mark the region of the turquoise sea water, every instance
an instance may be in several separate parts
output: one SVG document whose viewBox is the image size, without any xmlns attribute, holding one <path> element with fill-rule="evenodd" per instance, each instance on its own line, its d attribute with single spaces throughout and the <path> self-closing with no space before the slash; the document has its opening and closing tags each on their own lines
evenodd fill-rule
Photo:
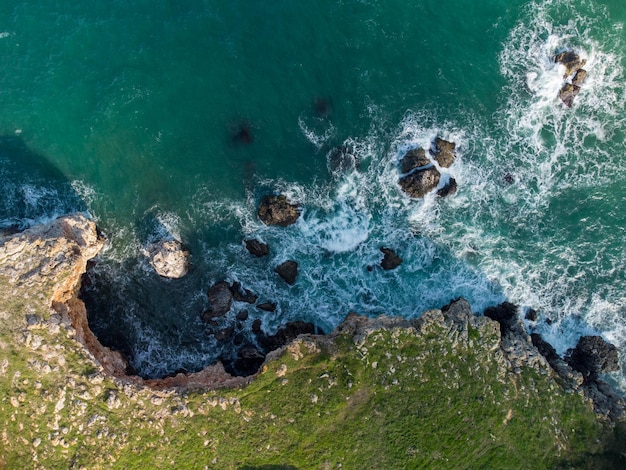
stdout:
<svg viewBox="0 0 626 470">
<path fill-rule="evenodd" d="M 181 369 L 194 370 L 232 353 L 217 344 L 199 317 L 208 304 L 206 289 L 218 280 L 238 281 L 264 299 L 278 302 L 278 311 L 271 314 L 237 303 L 222 325 L 234 324 L 236 311 L 247 308 L 251 317 L 238 328 L 251 342 L 250 323 L 258 318 L 269 333 L 290 320 L 303 319 L 329 332 L 350 310 L 374 316 L 383 313 L 412 317 L 464 295 L 477 312 L 506 299 L 540 312 L 535 327 L 563 353 L 581 334 L 600 333 L 623 349 L 626 345 L 626 192 L 624 59 L 626 6 L 620 1 L 433 1 L 175 1 L 0 2 L 0 185 L 0 228 L 20 227 L 73 210 L 87 210 L 109 238 L 109 244 L 91 274 L 85 294 L 92 326 L 104 342 L 125 351 L 140 374 L 155 377 Z M 410 200 L 398 188 L 398 160 L 409 147 L 427 147 L 436 135 L 457 142 L 459 159 L 449 171 L 460 187 L 454 198 Z M 148 243 L 168 235 L 181 239 L 192 251 L 192 272 L 182 280 L 163 280 L 153 273 L 141 251 Z M 570 110 L 557 99 L 564 71 L 550 60 L 557 51 L 572 48 L 587 60 L 588 79 Z M 267 228 L 256 219 L 256 207 L 263 194 L 283 192 L 304 208 L 300 222 L 288 228 Z M 332 150 L 346 144 L 361 162 L 356 170 L 333 171 Z M 381 261 L 380 246 L 392 246 L 405 261 L 396 271 L 367 270 Z M 287 258 L 298 260 L 301 270 L 295 286 L 287 286 L 272 269 Z M 270 243 L 271 257 L 256 260 L 247 253 L 241 240 L 254 236 Z M 625 362 L 614 380 L 624 384 Z M 250 139 L 236 139 L 245 127 Z"/>
</svg>

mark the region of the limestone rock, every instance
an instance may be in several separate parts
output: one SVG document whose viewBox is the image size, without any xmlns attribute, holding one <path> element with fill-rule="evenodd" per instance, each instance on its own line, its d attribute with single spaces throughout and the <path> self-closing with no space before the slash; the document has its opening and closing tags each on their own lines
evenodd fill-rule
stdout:
<svg viewBox="0 0 626 470">
<path fill-rule="evenodd" d="M 258 217 L 264 224 L 269 225 L 287 226 L 296 222 L 300 215 L 297 205 L 290 203 L 284 195 L 265 195 L 261 201 L 258 210 Z"/>
<path fill-rule="evenodd" d="M 298 262 L 291 260 L 287 260 L 275 268 L 275 272 L 279 274 L 279 275 L 287 284 L 292 285 L 295 283 L 298 272 Z"/>
<path fill-rule="evenodd" d="M 149 258 L 150 263 L 158 274 L 163 277 L 175 279 L 180 278 L 187 274 L 189 267 L 189 252 L 184 249 L 181 242 L 177 240 L 163 240 L 149 245 L 146 250 Z"/>
</svg>

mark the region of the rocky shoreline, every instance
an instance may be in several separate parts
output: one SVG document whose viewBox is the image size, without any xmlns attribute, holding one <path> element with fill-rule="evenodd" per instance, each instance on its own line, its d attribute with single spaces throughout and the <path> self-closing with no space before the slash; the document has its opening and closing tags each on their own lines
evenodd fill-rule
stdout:
<svg viewBox="0 0 626 470">
<path fill-rule="evenodd" d="M 622 396 L 601 379 L 601 374 L 617 369 L 617 350 L 599 337 L 583 337 L 576 348 L 563 359 L 555 353 L 553 348 L 536 334 L 529 335 L 514 305 L 506 303 L 486 311 L 484 316 L 473 314 L 467 301 L 459 298 L 440 310 L 429 310 L 416 320 L 384 316 L 369 318 L 352 313 L 333 331 L 327 335 L 313 334 L 312 325 L 302 323 L 288 325 L 272 336 L 261 340 L 268 353 L 266 357 L 251 348 L 240 357 L 257 362 L 261 372 L 273 358 L 279 356 L 297 338 L 304 339 L 319 348 L 331 350 L 336 339 L 347 334 L 357 344 L 374 331 L 406 329 L 422 335 L 434 325 L 447 331 L 446 337 L 454 342 L 491 341 L 492 357 L 485 359 L 497 362 L 512 374 L 519 374 L 528 369 L 553 377 L 565 391 L 583 394 L 593 405 L 598 414 L 612 420 L 624 417 L 625 404 Z M 66 325 L 76 341 L 83 345 L 102 372 L 119 381 L 157 390 L 210 389 L 241 386 L 253 380 L 260 372 L 245 377 L 230 375 L 219 362 L 195 373 L 179 373 L 172 377 L 148 380 L 129 373 L 128 363 L 120 353 L 103 346 L 88 327 L 86 308 L 77 295 L 88 261 L 96 256 L 105 243 L 94 223 L 81 214 L 74 214 L 0 239 L 0 275 L 10 280 L 15 296 L 27 287 L 43 294 L 51 310 L 48 316 L 28 315 L 24 318 L 5 319 L 17 330 L 34 327 L 51 329 L 57 324 L 56 331 L 64 331 L 57 325 Z M 488 338 L 471 338 L 474 331 L 489 332 Z M 232 294 L 232 285 L 225 288 Z"/>
</svg>

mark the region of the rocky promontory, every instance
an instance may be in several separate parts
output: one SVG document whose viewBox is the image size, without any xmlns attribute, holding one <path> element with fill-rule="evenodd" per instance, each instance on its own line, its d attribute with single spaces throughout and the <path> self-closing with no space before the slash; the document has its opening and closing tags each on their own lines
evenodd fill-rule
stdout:
<svg viewBox="0 0 626 470">
<path fill-rule="evenodd" d="M 233 377 L 218 363 L 199 372 L 149 381 L 129 374 L 124 356 L 101 345 L 88 328 L 86 308 L 76 296 L 88 260 L 96 256 L 104 243 L 93 223 L 79 213 L 0 239 L 0 333 L 0 421 L 2 425 L 0 468 L 38 468 L 172 466 L 176 468 L 266 466 L 329 468 L 333 466 L 387 468 L 422 466 L 491 466 L 495 462 L 504 467 L 579 468 L 593 464 L 608 467 L 623 464 L 623 402 L 601 379 L 601 373 L 614 367 L 613 351 L 592 336 L 564 361 L 534 337 L 528 335 L 514 306 L 505 303 L 484 315 L 475 315 L 466 301 L 459 299 L 442 308 L 425 312 L 416 320 L 383 316 L 369 318 L 352 313 L 329 335 L 317 335 L 298 324 L 280 331 L 272 341 L 285 345 L 269 353 L 257 373 L 249 377 Z M 256 360 L 255 350 L 242 348 L 242 359 Z"/>
</svg>

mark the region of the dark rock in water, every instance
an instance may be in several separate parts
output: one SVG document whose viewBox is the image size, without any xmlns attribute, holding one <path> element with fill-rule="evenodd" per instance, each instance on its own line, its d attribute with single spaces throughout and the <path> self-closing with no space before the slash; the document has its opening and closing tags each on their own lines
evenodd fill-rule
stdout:
<svg viewBox="0 0 626 470">
<path fill-rule="evenodd" d="M 279 348 L 287 344 L 295 339 L 302 334 L 316 334 L 316 327 L 311 323 L 300 321 L 295 321 L 293 322 L 287 322 L 285 326 L 279 329 L 275 335 L 269 336 L 265 336 L 259 339 L 259 342 L 264 349 L 268 352 Z"/>
<path fill-rule="evenodd" d="M 580 69 L 585 65 L 586 61 L 585 59 L 581 59 L 579 55 L 572 51 L 566 51 L 556 55 L 553 62 L 562 64 L 566 67 L 566 71 L 563 77 L 564 79 L 571 75 L 579 69 Z"/>
<path fill-rule="evenodd" d="M 275 312 L 277 307 L 276 303 L 272 302 L 266 302 L 257 305 L 257 308 L 264 311 L 271 312 Z"/>
<path fill-rule="evenodd" d="M 508 173 L 504 175 L 503 180 L 507 185 L 510 185 L 514 183 L 515 181 L 514 176 L 510 173 Z"/>
<path fill-rule="evenodd" d="M 571 107 L 573 104 L 574 98 L 579 94 L 580 90 L 580 86 L 575 85 L 566 83 L 559 92 L 559 97 L 562 101 L 567 107 Z"/>
<path fill-rule="evenodd" d="M 390 270 L 394 269 L 399 266 L 403 262 L 402 258 L 397 255 L 394 250 L 383 246 L 380 250 L 384 255 L 383 259 L 381 262 L 381 267 L 386 270 Z"/>
<path fill-rule="evenodd" d="M 582 336 L 574 349 L 570 349 L 566 354 L 565 360 L 572 368 L 582 373 L 585 380 L 596 380 L 598 375 L 602 373 L 619 370 L 618 354 L 617 349 L 613 344 L 606 342 L 601 336 Z"/>
<path fill-rule="evenodd" d="M 253 256 L 261 257 L 265 256 L 269 254 L 269 249 L 268 245 L 256 239 L 249 239 L 245 241 L 246 248 Z"/>
<path fill-rule="evenodd" d="M 262 328 L 261 330 L 262 321 L 259 319 L 255 319 L 257 320 L 254 320 L 251 326 L 251 329 L 253 333 L 258 334 L 262 333 Z"/>
<path fill-rule="evenodd" d="M 232 327 L 228 327 L 218 331 L 214 334 L 215 339 L 219 341 L 226 341 L 232 338 L 232 337 L 234 333 L 234 328 Z"/>
<path fill-rule="evenodd" d="M 587 75 L 587 71 L 583 69 L 578 69 L 572 79 L 572 84 L 581 87 L 585 80 Z"/>
<path fill-rule="evenodd" d="M 454 142 L 449 142 L 438 137 L 434 139 L 433 148 L 429 150 L 431 154 L 441 167 L 445 168 L 449 168 L 455 161 L 456 157 L 455 149 L 456 145 Z"/>
<path fill-rule="evenodd" d="M 400 162 L 401 169 L 401 173 L 407 173 L 414 169 L 426 166 L 431 164 L 430 159 L 426 156 L 424 148 L 416 148 L 408 151 L 403 157 Z"/>
<path fill-rule="evenodd" d="M 440 172 L 434 167 L 430 167 L 425 169 L 415 171 L 404 176 L 399 179 L 399 184 L 405 193 L 414 198 L 420 198 L 437 187 L 440 179 Z"/>
<path fill-rule="evenodd" d="M 258 298 L 253 292 L 245 288 L 238 282 L 234 282 L 231 288 L 232 295 L 234 300 L 248 303 L 252 304 L 256 302 Z"/>
<path fill-rule="evenodd" d="M 532 308 L 528 308 L 525 315 L 525 319 L 526 319 L 530 321 L 537 321 L 538 316 L 536 310 Z"/>
<path fill-rule="evenodd" d="M 236 346 L 241 345 L 245 340 L 245 336 L 242 334 L 240 333 L 236 335 L 235 336 L 233 339 L 233 344 Z"/>
<path fill-rule="evenodd" d="M 234 362 L 232 365 L 235 375 L 244 376 L 248 376 L 257 372 L 265 359 L 265 355 L 259 351 L 257 347 L 248 343 L 240 347 L 237 353 L 238 358 Z"/>
<path fill-rule="evenodd" d="M 359 161 L 351 148 L 345 145 L 337 147 L 330 151 L 327 157 L 328 170 L 332 173 L 348 173 L 358 168 Z"/>
<path fill-rule="evenodd" d="M 536 333 L 531 333 L 531 340 L 533 344 L 538 350 L 546 359 L 551 365 L 556 363 L 561 359 L 560 357 L 552 345 L 543 339 L 541 335 Z"/>
<path fill-rule="evenodd" d="M 437 191 L 437 195 L 441 197 L 446 197 L 455 194 L 457 191 L 457 184 L 455 179 L 451 177 L 450 177 L 448 182 L 445 185 L 445 186 Z"/>
<path fill-rule="evenodd" d="M 220 317 L 225 315 L 229 311 L 232 304 L 233 296 L 231 291 L 231 287 L 227 282 L 223 281 L 217 283 L 210 288 L 208 292 L 208 296 L 211 307 L 212 317 Z"/>
<path fill-rule="evenodd" d="M 484 315 L 498 322 L 500 325 L 501 332 L 503 336 L 506 334 L 515 323 L 517 318 L 518 306 L 508 302 L 504 302 L 496 307 L 489 307 L 484 311 Z"/>
<path fill-rule="evenodd" d="M 258 210 L 258 216 L 261 221 L 267 225 L 272 225 L 287 226 L 296 222 L 300 215 L 298 208 L 295 204 L 290 203 L 284 195 L 265 195 L 261 201 Z"/>
<path fill-rule="evenodd" d="M 236 315 L 236 319 L 239 321 L 244 321 L 248 319 L 249 314 L 247 310 L 241 310 L 243 311 L 239 311 Z"/>
<path fill-rule="evenodd" d="M 298 272 L 298 263 L 292 260 L 287 260 L 275 268 L 275 272 L 286 282 L 291 285 L 295 283 Z"/>
</svg>

